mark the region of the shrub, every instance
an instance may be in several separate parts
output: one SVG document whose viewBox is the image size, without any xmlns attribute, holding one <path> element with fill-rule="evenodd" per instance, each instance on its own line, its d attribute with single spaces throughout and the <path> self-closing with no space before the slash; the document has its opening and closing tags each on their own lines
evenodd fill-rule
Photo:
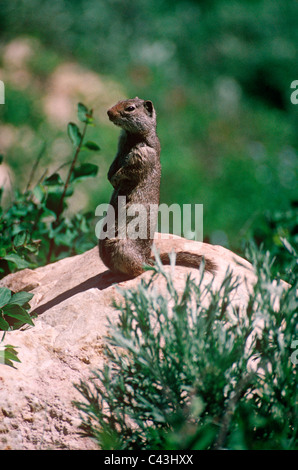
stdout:
<svg viewBox="0 0 298 470">
<path fill-rule="evenodd" d="M 67 199 L 73 194 L 75 183 L 86 178 L 93 177 L 97 174 L 98 166 L 90 163 L 79 163 L 78 158 L 81 150 L 98 151 L 99 147 L 93 142 L 85 141 L 86 128 L 93 123 L 92 110 L 88 110 L 84 104 L 78 103 L 78 118 L 83 127 L 81 131 L 75 123 L 68 123 L 68 134 L 74 147 L 74 154 L 67 174 L 64 181 L 59 171 L 65 164 L 47 178 L 45 174 L 34 184 L 35 173 L 42 157 L 42 152 L 34 163 L 25 192 L 15 191 L 13 200 L 7 209 L 0 205 L 0 229 L 1 233 L 0 246 L 0 275 L 4 275 L 15 270 L 42 265 L 60 257 L 82 252 L 94 245 L 92 230 L 89 229 L 87 221 L 91 219 L 90 214 L 75 214 L 68 217 L 64 214 L 67 207 Z M 0 189 L 0 204 L 2 192 Z"/>
<path fill-rule="evenodd" d="M 297 326 L 297 281 L 286 290 L 280 281 L 271 280 L 271 256 L 254 249 L 251 253 L 258 278 L 244 311 L 232 305 L 230 296 L 238 284 L 228 271 L 220 288 L 213 291 L 211 283 L 194 282 L 188 275 L 182 294 L 176 291 L 171 276 L 165 272 L 160 264 L 153 268 L 153 276 L 148 282 L 142 281 L 136 289 L 123 291 L 123 302 L 115 305 L 120 311 L 119 322 L 111 327 L 106 350 L 107 363 L 103 369 L 95 371 L 89 382 L 81 382 L 76 385 L 84 400 L 76 403 L 82 414 L 82 434 L 95 438 L 102 449 L 244 449 L 297 449 L 297 382 L 296 353 L 293 348 Z M 156 274 L 162 275 L 167 285 L 167 296 L 158 291 L 152 280 Z M 210 299 L 206 307 L 203 301 L 208 295 Z"/>
<path fill-rule="evenodd" d="M 59 170 L 48 177 L 44 174 L 37 183 L 33 184 L 34 177 L 42 156 L 41 152 L 32 168 L 28 183 L 24 192 L 15 191 L 11 204 L 6 208 L 0 204 L 0 277 L 16 270 L 29 267 L 33 268 L 51 261 L 60 257 L 83 252 L 94 245 L 92 241 L 92 230 L 88 228 L 87 220 L 91 218 L 90 214 L 75 214 L 70 217 L 65 216 L 65 210 L 67 206 L 67 198 L 72 195 L 75 182 L 96 175 L 98 167 L 90 163 L 78 163 L 78 158 L 81 150 L 99 151 L 98 145 L 89 141 L 85 142 L 85 135 L 88 126 L 93 124 L 92 110 L 88 110 L 85 105 L 79 102 L 77 113 L 79 121 L 83 124 L 82 132 L 75 123 L 68 123 L 68 135 L 74 147 L 74 153 L 65 181 L 61 177 Z M 25 324 L 34 325 L 29 314 L 30 306 L 28 302 L 34 295 L 26 292 L 13 292 L 5 287 L 0 287 L 0 331 L 4 332 L 0 341 L 0 363 L 14 367 L 13 362 L 19 362 L 17 351 L 14 346 L 8 344 L 3 345 L 6 332 L 19 328 Z M 0 203 L 3 190 L 0 187 Z M 4 157 L 0 156 L 0 165 Z"/>
</svg>

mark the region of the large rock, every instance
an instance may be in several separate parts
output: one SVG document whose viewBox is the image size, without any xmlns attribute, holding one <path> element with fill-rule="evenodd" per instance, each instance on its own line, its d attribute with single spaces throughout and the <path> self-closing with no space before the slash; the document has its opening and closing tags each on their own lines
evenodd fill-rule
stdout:
<svg viewBox="0 0 298 470">
<path fill-rule="evenodd" d="M 105 358 L 103 352 L 107 330 L 107 320 L 117 320 L 118 312 L 112 307 L 112 299 L 122 295 L 116 287 L 131 288 L 137 285 L 141 278 L 151 276 L 150 271 L 137 278 L 125 281 L 109 272 L 99 259 L 97 246 L 85 253 L 65 259 L 34 270 L 27 269 L 9 275 L 1 281 L 0 285 L 5 286 L 15 291 L 27 290 L 35 294 L 31 302 L 31 311 L 38 315 L 34 321 L 35 326 L 7 333 L 4 342 L 17 346 L 21 362 L 15 369 L 0 364 L 0 449 L 96 449 L 96 444 L 89 439 L 78 436 L 79 414 L 71 401 L 81 399 L 73 384 L 89 377 L 93 369 L 102 367 Z M 246 261 L 225 248 L 186 240 L 179 237 L 172 236 L 162 240 L 159 235 L 156 244 L 158 249 L 170 251 L 174 248 L 182 250 L 194 251 L 212 259 L 218 266 L 214 287 L 219 287 L 227 269 L 230 268 L 242 281 L 234 295 L 233 302 L 244 306 L 248 298 L 248 291 L 254 282 L 255 278 L 251 265 Z M 177 289 L 182 289 L 189 268 L 175 267 L 174 279 Z M 206 274 L 204 282 L 209 282 L 212 274 Z M 163 290 L 163 284 L 156 279 L 159 288 Z M 198 276 L 198 270 L 192 269 L 193 276 Z"/>
</svg>

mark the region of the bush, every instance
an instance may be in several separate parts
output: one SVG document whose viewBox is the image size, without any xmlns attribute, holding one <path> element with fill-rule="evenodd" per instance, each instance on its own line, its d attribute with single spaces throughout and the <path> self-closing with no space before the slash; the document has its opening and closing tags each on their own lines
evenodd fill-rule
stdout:
<svg viewBox="0 0 298 470">
<path fill-rule="evenodd" d="M 29 301 L 33 298 L 33 294 L 25 292 L 18 292 L 16 293 L 5 287 L 0 287 L 0 331 L 4 332 L 0 341 L 0 364 L 4 364 L 9 366 L 14 367 L 14 362 L 19 362 L 18 353 L 15 348 L 15 347 L 9 344 L 3 345 L 2 344 L 4 340 L 6 332 L 17 329 L 24 325 L 29 325 L 34 326 L 32 319 L 28 312 L 30 309 Z"/>
<path fill-rule="evenodd" d="M 67 199 L 73 194 L 75 183 L 89 177 L 93 177 L 97 174 L 98 166 L 90 163 L 79 163 L 78 158 L 81 150 L 99 151 L 98 145 L 89 141 L 85 142 L 85 137 L 87 126 L 93 124 L 92 110 L 88 110 L 83 104 L 78 103 L 78 118 L 83 124 L 82 132 L 75 123 L 68 123 L 68 135 L 74 147 L 74 154 L 66 177 L 63 179 L 59 171 L 65 164 L 47 178 L 45 174 L 34 184 L 35 173 L 42 156 L 41 152 L 32 168 L 28 183 L 24 192 L 15 191 L 13 200 L 7 209 L 0 205 L 0 229 L 1 233 L 0 246 L 0 275 L 5 275 L 17 269 L 22 269 L 28 267 L 35 267 L 63 257 L 83 252 L 94 245 L 92 229 L 89 228 L 87 221 L 93 217 L 89 214 L 75 214 L 68 218 L 65 214 L 67 207 Z M 0 204 L 2 191 L 0 190 Z"/>
<path fill-rule="evenodd" d="M 292 201 L 290 208 L 286 211 L 276 211 L 272 213 L 268 212 L 263 219 L 254 229 L 253 233 L 256 244 L 270 251 L 271 255 L 274 259 L 274 263 L 272 266 L 272 270 L 273 274 L 284 279 L 291 284 L 296 274 L 292 262 L 294 255 L 295 258 L 298 245 L 298 201 Z"/>
<path fill-rule="evenodd" d="M 68 135 L 74 147 L 74 154 L 66 178 L 62 179 L 59 170 L 48 177 L 44 174 L 37 183 L 33 183 L 36 171 L 42 156 L 41 152 L 32 168 L 27 186 L 24 192 L 15 191 L 13 200 L 7 208 L 1 203 L 3 189 L 0 188 L 0 277 L 20 269 L 37 267 L 60 257 L 83 252 L 94 245 L 93 238 L 93 231 L 88 227 L 87 220 L 91 219 L 91 214 L 75 214 L 70 217 L 66 217 L 67 198 L 72 195 L 75 182 L 87 178 L 95 176 L 97 172 L 97 166 L 90 163 L 77 163 L 81 149 L 99 151 L 98 145 L 89 141 L 85 142 L 85 137 L 87 126 L 93 124 L 92 110 L 88 110 L 84 104 L 78 103 L 78 120 L 83 124 L 82 133 L 76 124 L 68 123 Z M 26 324 L 34 326 L 29 312 L 30 308 L 29 301 L 34 295 L 26 292 L 13 292 L 5 287 L 0 287 L 0 329 L 3 333 L 0 343 L 0 363 L 14 367 L 13 362 L 20 362 L 15 347 L 9 344 L 3 344 L 6 332 L 19 328 Z M 0 165 L 4 157 L 0 156 Z"/>
<path fill-rule="evenodd" d="M 116 305 L 120 313 L 118 324 L 111 327 L 106 350 L 107 363 L 103 370 L 97 370 L 88 383 L 81 381 L 76 387 L 81 393 L 84 400 L 75 404 L 82 412 L 82 434 L 95 438 L 102 449 L 252 449 L 297 449 L 297 353 L 294 349 L 297 345 L 297 300 L 296 296 L 297 282 L 285 289 L 281 281 L 271 279 L 271 260 L 269 254 L 253 249 L 250 254 L 257 273 L 258 279 L 244 311 L 232 305 L 229 299 L 237 284 L 228 271 L 219 290 L 212 291 L 212 282 L 204 286 L 201 279 L 197 284 L 188 275 L 182 294 L 176 291 L 171 276 L 164 271 L 161 265 L 156 266 L 152 277 L 148 282 L 142 281 L 136 289 L 122 291 L 124 302 Z M 152 281 L 155 274 L 160 274 L 166 281 L 167 295 L 159 293 Z M 292 268 L 298 259 L 292 253 Z M 202 302 L 208 295 L 210 299 L 207 306 Z"/>
</svg>

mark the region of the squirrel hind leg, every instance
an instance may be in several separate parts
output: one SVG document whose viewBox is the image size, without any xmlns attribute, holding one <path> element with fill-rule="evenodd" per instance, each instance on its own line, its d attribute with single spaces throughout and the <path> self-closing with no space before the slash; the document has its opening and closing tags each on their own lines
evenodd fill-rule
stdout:
<svg viewBox="0 0 298 470">
<path fill-rule="evenodd" d="M 124 274 L 132 278 L 136 277 L 144 272 L 144 268 L 143 268 L 145 260 L 141 253 L 139 253 L 134 244 L 127 243 L 127 240 L 123 242 L 118 242 L 116 250 L 112 253 L 109 267 L 112 271 Z"/>
<path fill-rule="evenodd" d="M 175 265 L 199 269 L 204 259 L 205 266 L 204 264 L 205 271 L 213 274 L 216 272 L 217 268 L 216 264 L 213 261 L 198 254 L 194 253 L 179 251 L 181 252 L 176 252 L 176 258 Z M 166 265 L 170 265 L 170 258 L 169 253 L 161 253 L 159 256 L 162 264 Z M 152 259 L 154 262 L 154 256 Z"/>
</svg>

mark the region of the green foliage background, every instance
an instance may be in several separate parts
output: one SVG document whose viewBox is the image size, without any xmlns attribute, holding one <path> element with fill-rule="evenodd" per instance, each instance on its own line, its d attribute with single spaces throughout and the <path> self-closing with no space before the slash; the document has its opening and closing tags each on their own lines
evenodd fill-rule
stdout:
<svg viewBox="0 0 298 470">
<path fill-rule="evenodd" d="M 61 140 L 68 120 L 52 123 L 42 102 L 51 84 L 51 78 L 60 66 L 66 63 L 75 63 L 98 76 L 107 87 L 116 84 L 117 91 L 101 99 L 106 93 L 104 86 L 94 103 L 86 82 L 84 102 L 100 114 L 100 124 L 92 129 L 90 138 L 101 143 L 101 156 L 94 155 L 93 161 L 101 166 L 98 177 L 74 197 L 70 210 L 75 211 L 82 208 L 93 211 L 98 204 L 109 201 L 110 189 L 105 175 L 115 152 L 118 132 L 105 117 L 106 108 L 114 104 L 113 100 L 136 95 L 153 100 L 158 112 L 158 130 L 162 145 L 162 176 L 161 203 L 204 203 L 204 240 L 225 245 L 235 250 L 241 249 L 240 241 L 257 229 L 266 239 L 268 227 L 263 221 L 266 211 L 285 212 L 296 198 L 298 132 L 297 128 L 297 107 L 290 102 L 292 80 L 298 79 L 297 45 L 298 41 L 297 19 L 298 3 L 290 0 L 256 0 L 168 1 L 132 0 L 128 3 L 120 0 L 54 0 L 50 2 L 39 0 L 5 2 L 1 0 L 0 35 L 1 60 L 0 75 L 6 86 L 6 104 L 0 107 L 1 124 L 7 125 L 13 137 L 2 152 L 11 170 L 15 185 L 23 189 L 33 163 L 45 142 L 43 164 L 50 167 L 67 159 L 67 147 L 61 150 Z M 31 41 L 31 50 L 23 77 L 7 73 L 7 46 L 17 39 L 21 42 Z"/>
</svg>

